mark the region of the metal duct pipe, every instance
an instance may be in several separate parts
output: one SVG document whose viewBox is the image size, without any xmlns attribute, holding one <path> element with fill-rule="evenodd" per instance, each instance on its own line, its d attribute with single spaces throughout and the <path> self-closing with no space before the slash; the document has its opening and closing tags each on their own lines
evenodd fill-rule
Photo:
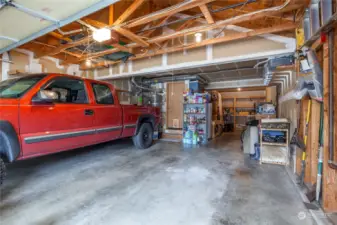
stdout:
<svg viewBox="0 0 337 225">
<path fill-rule="evenodd" d="M 205 87 L 206 90 L 219 89 L 233 88 L 242 87 L 253 87 L 257 86 L 261 87 L 266 85 L 263 84 L 263 79 L 261 78 L 257 79 L 247 79 L 243 80 L 227 81 L 211 82 L 206 86 Z"/>
<path fill-rule="evenodd" d="M 146 84 L 160 83 L 166 82 L 179 81 L 192 80 L 196 80 L 200 81 L 204 84 L 208 83 L 207 82 L 205 79 L 196 75 L 188 76 L 188 75 L 186 76 L 169 76 L 154 78 L 147 79 L 143 80 L 143 83 Z"/>
<path fill-rule="evenodd" d="M 281 78 L 285 77 L 286 81 L 286 89 L 290 90 L 288 89 L 292 88 L 293 84 L 291 83 L 293 82 L 292 79 L 292 71 L 288 70 L 286 71 L 274 72 L 273 75 L 275 77 L 281 77 Z"/>
<path fill-rule="evenodd" d="M 319 10 L 319 0 L 313 0 L 311 1 L 310 10 L 310 15 L 311 29 L 311 33 L 313 34 L 317 33 L 316 32 L 320 27 Z"/>
<path fill-rule="evenodd" d="M 234 72 L 238 71 L 247 70 L 258 69 L 262 67 L 255 68 L 253 67 L 243 67 L 241 68 L 233 68 L 220 70 L 203 72 L 199 73 L 193 73 L 196 75 L 180 74 L 176 74 L 173 76 L 177 78 L 173 78 L 175 79 L 183 79 L 178 77 L 199 77 L 198 79 L 203 82 L 206 84 L 209 81 L 204 78 L 199 76 L 203 75 L 207 75 L 216 74 L 223 72 Z M 149 79 L 154 79 L 159 80 L 165 77 L 170 80 L 168 80 L 163 82 L 167 82 L 172 81 L 172 76 L 162 76 L 164 77 L 155 78 L 151 78 Z M 183 80 L 193 79 L 197 79 L 198 78 L 187 78 Z M 175 80 L 173 81 L 178 81 L 176 80 Z"/>
<path fill-rule="evenodd" d="M 312 34 L 311 32 L 310 23 L 310 14 L 309 9 L 306 9 L 305 12 L 303 20 L 303 25 L 304 31 L 305 41 L 309 40 Z"/>
<path fill-rule="evenodd" d="M 289 89 L 290 84 L 289 86 L 289 84 L 287 75 L 274 75 L 274 78 L 277 79 L 278 78 L 284 80 L 285 84 L 285 91 L 288 91 Z"/>
<path fill-rule="evenodd" d="M 334 32 L 333 30 L 329 32 L 329 50 L 328 48 L 329 54 L 329 158 L 328 163 L 329 167 L 336 170 L 337 168 L 337 162 L 334 161 L 334 140 L 333 135 L 334 127 L 334 111 L 332 107 L 333 107 L 334 99 L 334 87 L 333 83 L 334 79 L 334 71 L 333 73 L 334 65 L 334 59 L 333 55 L 334 43 L 333 45 L 334 39 Z"/>
<path fill-rule="evenodd" d="M 332 15 L 332 0 L 321 0 L 321 22 L 323 26 L 328 20 L 329 20 Z"/>
</svg>

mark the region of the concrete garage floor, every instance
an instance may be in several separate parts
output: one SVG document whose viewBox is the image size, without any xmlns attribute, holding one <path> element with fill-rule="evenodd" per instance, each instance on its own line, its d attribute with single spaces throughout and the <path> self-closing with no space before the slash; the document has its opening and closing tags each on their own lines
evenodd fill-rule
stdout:
<svg viewBox="0 0 337 225">
<path fill-rule="evenodd" d="M 245 158 L 240 149 L 239 135 L 227 135 L 210 142 L 206 147 L 184 148 L 178 143 L 158 142 L 148 150 L 136 150 L 133 146 L 131 140 L 121 140 L 96 146 L 15 163 L 8 166 L 8 176 L 2 189 L 0 209 L 0 224 L 7 225 L 47 225 L 64 224 L 75 225 L 79 224 L 154 225 L 208 225 L 291 225 L 314 224 L 283 167 L 274 165 L 260 165 Z"/>
</svg>

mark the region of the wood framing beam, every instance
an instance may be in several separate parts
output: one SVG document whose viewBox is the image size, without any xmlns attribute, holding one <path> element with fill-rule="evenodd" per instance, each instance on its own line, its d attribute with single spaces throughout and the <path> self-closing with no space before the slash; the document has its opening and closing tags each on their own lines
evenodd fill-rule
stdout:
<svg viewBox="0 0 337 225">
<path fill-rule="evenodd" d="M 178 13 L 189 9 L 203 5 L 216 0 L 191 0 L 189 1 L 185 1 L 167 8 L 161 10 L 157 12 L 149 14 L 131 21 L 125 25 L 125 28 L 130 28 L 134 27 L 151 22 L 152 21 Z"/>
<path fill-rule="evenodd" d="M 196 27 L 193 27 L 189 29 L 178 31 L 172 34 L 163 35 L 149 39 L 147 42 L 151 44 L 155 43 L 159 43 L 168 40 L 186 35 L 209 30 L 220 28 L 222 28 L 227 25 L 233 25 L 242 22 L 248 21 L 265 17 L 267 15 L 276 15 L 291 11 L 295 9 L 302 8 L 303 5 L 296 4 L 294 5 L 290 5 L 280 10 L 275 10 L 265 11 L 261 13 L 250 13 L 225 20 L 219 21 L 213 24 L 204 25 Z M 83 57 L 79 60 L 84 60 L 88 58 L 94 58 L 102 56 L 107 54 L 111 54 L 117 52 L 116 49 L 109 49 L 99 52 L 93 53 L 88 56 Z M 140 45 L 136 43 L 132 43 L 125 46 L 129 48 L 133 48 L 140 47 Z M 293 24 L 287 24 L 292 25 Z"/>
<path fill-rule="evenodd" d="M 109 26 L 112 26 L 113 25 L 114 17 L 114 5 L 113 4 L 109 6 Z"/>
<path fill-rule="evenodd" d="M 204 46 L 211 44 L 214 44 L 228 42 L 247 38 L 265 34 L 279 32 L 289 30 L 293 30 L 296 28 L 296 24 L 291 24 L 293 25 L 282 25 L 269 28 L 265 28 L 247 32 L 239 33 L 234 34 L 218 38 L 215 38 L 202 41 L 203 42 L 193 44 L 186 46 L 173 47 L 159 50 L 153 53 L 142 55 L 137 55 L 131 59 L 137 59 L 149 57 L 166 53 L 170 53 Z M 109 62 L 102 62 L 92 66 L 93 67 L 84 67 L 81 69 L 88 69 L 100 67 L 115 64 L 119 62 L 113 62 L 107 61 Z"/>
<path fill-rule="evenodd" d="M 84 38 L 82 39 L 65 44 L 61 45 L 58 47 L 57 47 L 51 51 L 46 53 L 42 53 L 36 54 L 36 58 L 38 58 L 49 55 L 55 55 L 61 52 L 62 52 L 67 49 L 70 48 L 87 43 L 90 39 L 86 38 Z"/>
<path fill-rule="evenodd" d="M 180 26 L 178 27 L 176 31 L 180 31 L 185 29 L 191 26 L 196 20 L 194 19 L 190 20 L 189 20 L 185 22 Z"/>
<path fill-rule="evenodd" d="M 194 19 L 186 21 L 181 25 L 181 26 L 176 29 L 176 32 L 179 31 L 183 30 L 187 28 L 193 24 L 196 20 Z M 169 41 L 170 40 L 166 40 L 161 46 L 166 47 Z"/>
<path fill-rule="evenodd" d="M 148 37 L 149 36 L 157 29 L 153 29 L 151 30 L 145 31 L 142 36 Z M 164 18 L 161 22 L 156 25 L 157 26 L 161 26 L 165 24 L 171 16 L 167 16 L 169 17 Z"/>
<path fill-rule="evenodd" d="M 118 44 L 111 44 L 112 46 L 122 51 L 126 52 L 130 52 L 132 51 L 128 48 L 122 45 Z"/>
<path fill-rule="evenodd" d="M 191 28 L 177 32 L 167 35 L 162 35 L 148 40 L 147 43 L 151 44 L 153 43 L 157 43 L 161 42 L 186 35 L 193 34 L 199 32 L 220 28 L 222 28 L 227 25 L 231 25 L 239 23 L 256 19 L 262 18 L 269 15 L 276 15 L 291 11 L 303 7 L 303 5 L 299 4 L 295 4 L 293 5 L 288 5 L 280 10 L 280 7 L 274 7 L 267 10 L 264 10 L 260 12 L 255 12 L 249 13 L 235 17 L 225 20 L 219 21 L 213 24 L 209 24 Z M 94 58 L 113 53 L 118 52 L 118 49 L 110 49 L 90 54 L 90 56 L 81 57 L 80 61 L 84 60 L 88 58 Z M 125 46 L 129 48 L 141 47 L 140 43 L 132 43 Z M 61 49 L 65 49 L 69 46 L 60 46 Z M 84 38 L 84 42 L 89 40 L 86 38 Z M 194 2 L 198 2 L 202 5 L 199 1 L 192 1 Z M 173 15 L 167 13 L 164 15 Z M 77 45 L 73 43 L 72 47 Z M 204 4 L 206 2 L 200 1 Z M 182 2 L 185 4 L 186 7 L 186 2 Z M 188 7 L 191 7 L 190 3 Z M 172 11 L 176 12 L 176 9 Z M 143 19 L 142 21 L 148 21 Z M 154 15 L 151 14 L 147 16 Z M 168 8 L 164 9 L 167 10 Z M 81 40 L 77 41 L 80 42 Z"/>
<path fill-rule="evenodd" d="M 280 10 L 280 7 L 275 7 L 259 12 L 254 12 L 239 16 L 229 19 L 217 22 L 213 24 L 206 26 L 202 26 L 187 30 L 188 31 L 181 31 L 171 35 L 162 36 L 153 41 L 152 43 L 160 42 L 177 37 L 183 36 L 189 34 L 219 28 L 221 28 L 226 25 L 235 24 L 246 21 L 262 18 L 269 15 L 279 14 L 303 7 L 303 5 L 297 4 L 292 5 L 288 5 Z M 168 16 L 172 15 L 176 13 L 214 1 L 215 0 L 195 0 L 193 1 L 186 1 L 164 9 L 154 13 L 136 19 L 130 22 L 123 26 L 123 28 L 129 28 L 140 25 Z M 39 57 L 50 55 L 54 55 L 68 48 L 83 44 L 90 41 L 93 37 L 89 36 L 80 40 L 66 44 L 67 45 L 62 45 L 55 49 L 51 52 L 48 52 L 38 56 Z M 142 46 L 136 43 L 135 43 L 126 46 L 130 48 Z M 127 14 L 120 17 L 127 19 L 129 12 L 125 12 L 122 14 Z M 103 55 L 100 53 L 106 53 L 103 51 L 94 55 L 97 57 Z M 117 52 L 116 49 L 109 53 Z"/>
<path fill-rule="evenodd" d="M 208 23 L 211 24 L 215 23 L 214 22 L 214 20 L 207 6 L 207 5 L 204 4 L 204 5 L 199 6 L 199 7 Z"/>
<path fill-rule="evenodd" d="M 237 24 L 242 22 L 251 21 L 265 17 L 267 15 L 273 15 L 294 10 L 294 8 L 298 8 L 303 6 L 301 5 L 292 5 L 281 10 L 271 11 L 267 11 L 259 13 L 253 12 L 254 13 L 249 13 L 221 21 L 217 21 L 216 23 L 208 25 L 204 25 L 196 27 L 193 27 L 189 29 L 180 31 L 181 32 L 176 32 L 169 35 L 165 35 L 152 39 L 148 41 L 149 43 L 156 42 L 160 42 L 169 39 L 175 38 L 186 35 L 193 34 L 197 32 L 201 32 L 219 28 L 222 28 L 227 25 L 232 25 Z"/>
<path fill-rule="evenodd" d="M 81 54 L 77 53 L 64 50 L 63 53 L 67 53 L 66 54 L 74 56 L 78 58 L 82 56 Z"/>
<path fill-rule="evenodd" d="M 52 32 L 48 33 L 48 34 L 58 39 L 63 40 L 69 42 L 70 42 L 72 41 L 73 40 L 67 37 L 64 37 L 64 36 L 58 33 L 54 32 Z"/>
<path fill-rule="evenodd" d="M 311 160 L 307 160 L 310 165 L 309 164 L 310 171 L 310 175 L 309 180 L 310 184 L 314 185 L 317 181 L 317 173 L 318 157 L 319 136 L 320 116 L 321 103 L 317 101 L 312 101 L 311 114 L 311 118 L 309 124 L 310 139 L 308 139 L 308 145 L 309 149 L 307 149 L 310 153 Z"/>
<path fill-rule="evenodd" d="M 97 28 L 101 28 L 108 27 L 108 25 L 102 22 L 88 18 L 84 18 L 81 20 L 88 24 Z"/>
<path fill-rule="evenodd" d="M 146 0 L 135 0 L 124 12 L 113 24 L 114 25 L 118 25 L 124 22 L 138 7 L 139 9 L 139 6 Z"/>
<path fill-rule="evenodd" d="M 272 18 L 280 20 L 292 21 L 292 19 L 290 18 L 279 16 L 274 16 L 270 15 L 272 16 L 265 16 L 268 18 Z M 234 12 L 245 13 L 250 13 L 251 11 L 244 10 L 238 9 L 232 8 L 234 9 L 230 9 Z M 221 8 L 217 6 L 218 7 L 214 7 L 214 9 Z"/>
<path fill-rule="evenodd" d="M 149 43 L 148 43 L 135 34 L 128 30 L 121 27 L 117 27 L 119 28 L 115 28 L 113 29 L 122 35 L 133 41 L 139 45 L 143 47 L 149 47 Z"/>
<path fill-rule="evenodd" d="M 324 150 L 323 159 L 322 192 L 323 208 L 326 213 L 337 212 L 337 170 L 330 168 L 328 164 L 329 154 L 329 141 L 330 143 L 329 136 L 329 130 L 330 126 L 329 121 L 329 111 L 334 105 L 329 105 L 329 100 L 330 88 L 330 82 L 334 82 L 329 79 L 329 38 L 323 45 L 323 84 L 324 118 L 324 131 L 323 135 L 324 143 L 323 152 Z M 337 40 L 337 38 L 334 39 Z"/>
</svg>

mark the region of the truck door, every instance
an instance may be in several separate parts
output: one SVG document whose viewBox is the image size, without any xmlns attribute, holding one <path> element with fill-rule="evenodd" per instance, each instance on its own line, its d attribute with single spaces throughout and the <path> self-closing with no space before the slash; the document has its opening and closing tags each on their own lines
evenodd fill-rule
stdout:
<svg viewBox="0 0 337 225">
<path fill-rule="evenodd" d="M 123 126 L 122 119 L 122 109 L 116 96 L 114 96 L 112 88 L 108 85 L 101 83 L 92 82 L 91 84 L 94 95 L 95 100 L 93 109 L 94 108 L 95 113 L 94 116 L 94 124 L 96 131 L 96 140 L 99 142 L 111 140 L 119 138 L 121 135 Z"/>
<path fill-rule="evenodd" d="M 90 86 L 80 79 L 62 76 L 57 76 L 48 81 L 41 89 L 51 90 L 58 94 L 58 99 L 55 103 L 32 104 L 32 103 L 20 105 L 20 130 L 23 152 L 23 157 L 29 157 L 35 155 L 39 155 L 81 147 L 95 143 L 95 131 L 93 127 L 94 113 L 92 106 L 89 102 L 87 89 Z"/>
</svg>

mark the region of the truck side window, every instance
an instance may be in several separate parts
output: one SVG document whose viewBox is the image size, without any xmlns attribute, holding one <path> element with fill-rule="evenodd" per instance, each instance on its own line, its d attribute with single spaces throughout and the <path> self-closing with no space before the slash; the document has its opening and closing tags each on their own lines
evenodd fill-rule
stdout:
<svg viewBox="0 0 337 225">
<path fill-rule="evenodd" d="M 96 101 L 97 104 L 114 104 L 114 101 L 111 90 L 110 89 L 107 85 L 102 84 L 92 83 L 92 85 Z"/>
<path fill-rule="evenodd" d="M 88 100 L 84 84 L 84 81 L 77 79 L 73 79 L 65 77 L 59 77 L 54 79 L 49 83 L 47 85 L 44 89 L 53 91 L 57 93 L 59 98 L 58 103 L 66 103 L 83 104 L 87 104 Z"/>
</svg>

